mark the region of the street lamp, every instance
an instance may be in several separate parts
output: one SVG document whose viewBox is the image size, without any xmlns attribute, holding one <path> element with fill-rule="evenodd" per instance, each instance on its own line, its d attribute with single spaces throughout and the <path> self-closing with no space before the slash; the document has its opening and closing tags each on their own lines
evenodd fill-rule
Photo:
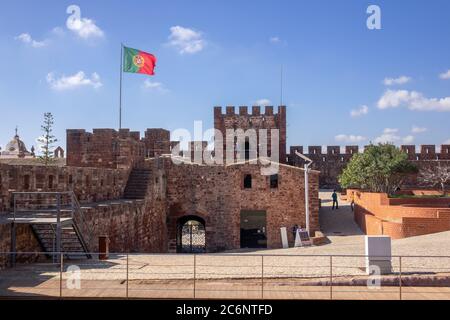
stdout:
<svg viewBox="0 0 450 320">
<path fill-rule="evenodd" d="M 308 177 L 309 167 L 313 162 L 311 159 L 302 154 L 297 151 L 294 153 L 305 161 L 304 168 L 304 173 L 305 183 L 304 181 L 305 189 L 305 208 L 306 224 L 306 228 L 308 235 L 310 235 L 310 231 L 309 212 L 309 181 Z"/>
</svg>

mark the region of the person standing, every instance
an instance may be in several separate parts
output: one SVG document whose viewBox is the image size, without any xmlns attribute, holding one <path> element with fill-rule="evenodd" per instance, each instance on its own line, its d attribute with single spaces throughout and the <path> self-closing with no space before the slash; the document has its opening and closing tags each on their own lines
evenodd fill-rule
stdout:
<svg viewBox="0 0 450 320">
<path fill-rule="evenodd" d="M 338 204 L 338 197 L 336 191 L 337 190 L 334 190 L 332 196 L 333 203 L 332 206 L 332 210 L 336 209 L 334 208 L 339 209 Z"/>
</svg>

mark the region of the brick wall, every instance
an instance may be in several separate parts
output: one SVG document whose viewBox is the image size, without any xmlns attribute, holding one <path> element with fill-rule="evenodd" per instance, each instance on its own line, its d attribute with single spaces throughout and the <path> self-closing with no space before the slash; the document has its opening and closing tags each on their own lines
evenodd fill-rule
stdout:
<svg viewBox="0 0 450 320">
<path fill-rule="evenodd" d="M 120 168 L 127 169 L 141 165 L 144 159 L 145 147 L 144 143 L 140 139 L 140 132 L 132 132 L 128 129 L 121 129 L 117 131 L 113 129 L 93 129 L 92 133 L 87 132 L 83 129 L 67 129 L 67 158 L 66 162 L 68 166 L 85 167 Z"/>
<path fill-rule="evenodd" d="M 265 210 L 267 217 L 267 239 L 269 248 L 281 248 L 280 227 L 287 227 L 289 231 L 294 225 L 305 226 L 304 187 L 304 173 L 301 169 L 285 165 L 279 165 L 279 185 L 277 189 L 271 189 L 269 185 L 269 177 L 260 174 L 260 166 L 255 164 L 238 164 L 227 166 L 206 166 L 191 164 L 173 165 L 171 159 L 166 159 L 168 215 L 167 223 L 169 238 L 169 242 L 175 240 L 177 221 L 181 216 L 194 215 L 205 220 L 206 228 L 206 245 L 208 251 L 215 251 L 240 248 L 240 210 Z M 318 172 L 313 171 L 310 175 L 310 220 L 312 232 L 319 230 L 318 211 Z M 245 174 L 252 174 L 252 189 L 243 189 L 243 179 Z M 293 241 L 291 233 L 288 232 L 289 239 Z"/>
<path fill-rule="evenodd" d="M 303 153 L 308 157 L 313 160 L 312 169 L 320 171 L 320 178 L 319 182 L 321 187 L 335 188 L 339 186 L 338 177 L 351 159 L 352 155 L 359 152 L 359 146 L 345 146 L 345 153 L 340 152 L 340 146 L 326 146 L 326 153 L 322 153 L 322 146 L 309 146 L 307 151 L 301 146 L 291 146 L 289 154 L 287 156 L 289 164 L 296 166 L 303 167 L 305 161 L 297 156 L 295 152 Z M 420 152 L 416 153 L 416 147 L 413 145 L 404 145 L 399 148 L 408 154 L 408 159 L 418 167 L 419 171 L 424 168 L 435 167 L 440 163 L 444 163 L 450 166 L 450 145 L 441 145 L 441 152 L 437 154 L 435 145 L 420 145 Z M 418 175 L 411 175 L 405 182 L 404 187 L 428 186 L 418 181 Z"/>
<path fill-rule="evenodd" d="M 381 193 L 372 193 L 349 189 L 347 192 L 347 199 L 354 199 L 355 205 L 354 216 L 356 222 L 365 233 L 371 235 L 388 235 L 395 239 L 439 232 L 450 230 L 450 198 L 438 198 L 434 199 L 420 198 L 404 198 L 400 199 L 392 198 L 388 198 L 387 194 Z"/>
<path fill-rule="evenodd" d="M 0 211 L 9 211 L 12 207 L 11 203 L 12 199 L 11 192 L 16 191 L 20 192 L 27 191 L 49 191 L 58 192 L 73 190 L 81 202 L 92 202 L 113 199 L 117 199 L 122 196 L 128 177 L 129 171 L 118 169 L 96 168 L 82 167 L 34 166 L 12 165 L 0 164 Z"/>
<path fill-rule="evenodd" d="M 279 129 L 279 158 L 281 163 L 286 163 L 286 106 L 278 106 L 278 112 L 274 114 L 273 106 L 266 106 L 263 114 L 259 106 L 253 106 L 250 114 L 248 111 L 248 106 L 240 106 L 237 114 L 234 106 L 227 106 L 225 114 L 222 114 L 222 107 L 216 106 L 214 109 L 214 128 L 222 132 L 224 145 L 222 150 L 226 150 L 226 129 L 240 129 L 244 130 L 253 129 L 257 131 L 261 129 L 267 129 L 268 148 L 267 149 L 268 155 L 271 155 L 270 136 L 270 129 Z M 259 154 L 259 150 L 257 150 L 257 154 Z"/>
</svg>

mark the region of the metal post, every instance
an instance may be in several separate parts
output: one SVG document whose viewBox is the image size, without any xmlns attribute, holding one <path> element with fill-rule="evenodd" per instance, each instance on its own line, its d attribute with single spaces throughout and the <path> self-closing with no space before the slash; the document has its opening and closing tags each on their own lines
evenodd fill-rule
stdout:
<svg viewBox="0 0 450 320">
<path fill-rule="evenodd" d="M 62 295 L 63 279 L 63 274 L 64 264 L 63 257 L 63 253 L 60 253 L 60 284 L 59 288 L 60 294 L 60 299 L 62 299 Z"/>
<path fill-rule="evenodd" d="M 71 203 L 71 217 L 73 221 L 74 218 L 75 205 L 74 198 L 74 193 L 72 192 L 70 193 Z"/>
<path fill-rule="evenodd" d="M 129 254 L 127 254 L 126 259 L 126 297 L 128 300 L 129 296 Z"/>
<path fill-rule="evenodd" d="M 16 221 L 15 223 L 16 217 L 16 209 L 17 211 L 16 202 L 16 194 L 13 194 L 14 209 L 13 214 L 13 222 L 11 226 L 11 252 L 12 254 L 10 258 L 11 258 L 11 264 L 14 268 L 15 265 L 16 259 Z"/>
<path fill-rule="evenodd" d="M 330 300 L 333 300 L 333 257 L 331 254 L 330 259 Z"/>
<path fill-rule="evenodd" d="M 62 233 L 61 226 L 60 216 L 61 210 L 61 194 L 58 193 L 57 196 L 57 215 L 56 242 L 56 251 L 58 252 L 62 252 L 61 247 L 61 231 Z"/>
<path fill-rule="evenodd" d="M 261 299 L 264 299 L 264 257 L 265 256 L 261 255 L 261 285 Z"/>
<path fill-rule="evenodd" d="M 306 228 L 308 235 L 310 235 L 310 231 L 309 214 L 309 185 L 308 170 L 309 164 L 306 164 L 305 162 L 304 169 L 304 176 L 305 180 L 304 184 L 305 188 L 305 208 L 306 224 Z"/>
<path fill-rule="evenodd" d="M 14 221 L 11 226 L 11 263 L 12 267 L 14 267 L 16 262 L 16 224 Z"/>
<path fill-rule="evenodd" d="M 399 260 L 399 299 L 402 300 L 402 258 L 400 255 Z"/>
<path fill-rule="evenodd" d="M 196 297 L 196 256 L 194 253 L 194 277 L 193 290 L 193 294 L 195 300 Z"/>
</svg>

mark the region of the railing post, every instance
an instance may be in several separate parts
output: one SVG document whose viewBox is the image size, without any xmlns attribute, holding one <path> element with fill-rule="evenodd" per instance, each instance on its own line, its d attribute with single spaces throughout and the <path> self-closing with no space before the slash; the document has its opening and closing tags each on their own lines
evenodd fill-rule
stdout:
<svg viewBox="0 0 450 320">
<path fill-rule="evenodd" d="M 61 195 L 59 192 L 57 195 L 57 217 L 56 236 L 56 251 L 58 252 L 62 252 L 61 243 L 61 222 L 60 218 L 61 206 Z"/>
<path fill-rule="evenodd" d="M 333 300 L 333 257 L 334 256 L 330 255 L 330 300 Z"/>
<path fill-rule="evenodd" d="M 74 193 L 72 192 L 70 193 L 71 201 L 71 215 L 73 221 L 74 218 L 75 205 L 74 198 Z"/>
<path fill-rule="evenodd" d="M 60 252 L 60 274 L 59 293 L 60 299 L 62 299 L 62 295 L 63 279 L 63 273 L 64 265 L 63 254 L 64 253 Z"/>
<path fill-rule="evenodd" d="M 193 290 L 193 296 L 195 300 L 196 297 L 196 256 L 198 255 L 194 254 L 194 275 L 193 273 L 194 277 Z"/>
<path fill-rule="evenodd" d="M 400 256 L 399 259 L 399 299 L 402 300 L 402 256 Z"/>
<path fill-rule="evenodd" d="M 13 214 L 13 222 L 11 228 L 11 250 L 12 254 L 10 258 L 11 258 L 11 264 L 13 268 L 15 266 L 16 258 L 16 212 L 16 195 L 17 194 L 13 193 L 13 203 L 14 207 Z"/>
<path fill-rule="evenodd" d="M 128 300 L 129 296 L 129 255 L 127 252 L 126 261 L 126 297 Z"/>
<path fill-rule="evenodd" d="M 261 255 L 261 299 L 264 299 L 264 257 L 265 256 Z"/>
</svg>

